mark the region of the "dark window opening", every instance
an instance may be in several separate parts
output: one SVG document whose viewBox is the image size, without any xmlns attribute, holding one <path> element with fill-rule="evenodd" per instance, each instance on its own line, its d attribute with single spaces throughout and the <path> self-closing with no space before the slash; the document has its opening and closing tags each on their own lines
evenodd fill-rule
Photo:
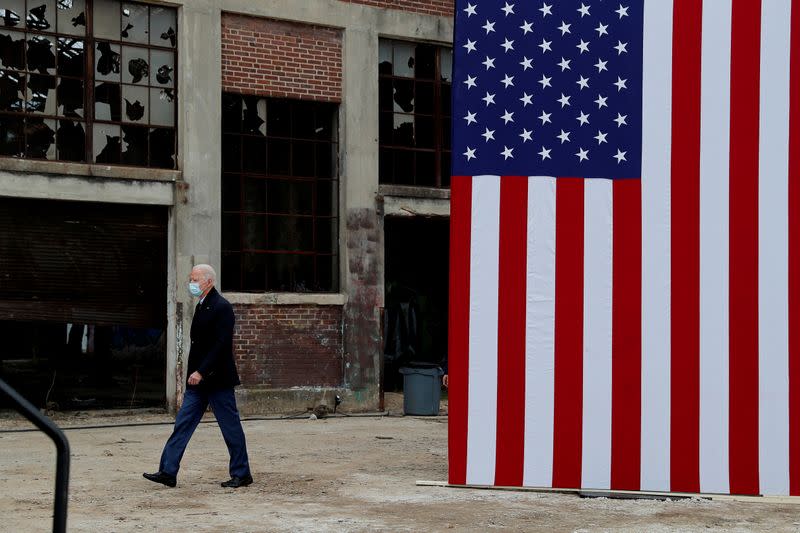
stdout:
<svg viewBox="0 0 800 533">
<path fill-rule="evenodd" d="M 379 137 L 380 153 L 379 178 L 381 183 L 418 186 L 449 187 L 450 179 L 451 76 L 452 64 L 452 49 L 443 47 L 398 41 L 382 40 L 380 44 L 379 73 Z"/>
<path fill-rule="evenodd" d="M 5 0 L 0 5 L 0 156 L 166 168 L 176 168 L 177 91 L 175 82 L 177 11 L 173 8 L 112 0 L 73 0 L 69 1 Z M 132 133 L 131 124 L 145 127 L 139 134 Z"/>
<path fill-rule="evenodd" d="M 402 390 L 403 378 L 398 368 L 420 364 L 438 365 L 442 363 L 447 354 L 448 317 L 449 219 L 441 217 L 386 217 L 384 222 L 385 242 L 385 307 L 383 311 L 383 344 L 384 360 L 383 381 L 384 391 L 391 392 Z"/>
<path fill-rule="evenodd" d="M 270 98 L 224 93 L 222 97 L 222 287 L 229 291 L 333 292 L 338 291 L 338 145 L 337 106 L 333 104 Z"/>
</svg>

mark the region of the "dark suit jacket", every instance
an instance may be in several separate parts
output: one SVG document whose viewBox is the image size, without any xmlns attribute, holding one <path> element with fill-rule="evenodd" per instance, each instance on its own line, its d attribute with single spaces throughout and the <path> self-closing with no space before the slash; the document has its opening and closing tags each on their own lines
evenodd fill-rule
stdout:
<svg viewBox="0 0 800 533">
<path fill-rule="evenodd" d="M 240 384 L 233 354 L 233 333 L 235 318 L 231 304 L 213 287 L 195 311 L 190 331 L 191 345 L 187 368 L 187 377 L 197 370 L 203 377 L 198 387 L 213 389 L 232 387 Z"/>
</svg>

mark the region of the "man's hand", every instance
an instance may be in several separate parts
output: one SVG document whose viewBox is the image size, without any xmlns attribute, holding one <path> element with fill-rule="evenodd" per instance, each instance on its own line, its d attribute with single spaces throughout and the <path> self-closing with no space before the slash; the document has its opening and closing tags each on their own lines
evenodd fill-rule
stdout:
<svg viewBox="0 0 800 533">
<path fill-rule="evenodd" d="M 199 384 L 203 377 L 199 372 L 195 371 L 189 376 L 188 380 L 188 384 L 191 385 L 195 385 Z"/>
<path fill-rule="evenodd" d="M 448 374 L 444 374 L 442 380 L 443 385 L 447 388 L 449 388 L 449 376 Z"/>
</svg>

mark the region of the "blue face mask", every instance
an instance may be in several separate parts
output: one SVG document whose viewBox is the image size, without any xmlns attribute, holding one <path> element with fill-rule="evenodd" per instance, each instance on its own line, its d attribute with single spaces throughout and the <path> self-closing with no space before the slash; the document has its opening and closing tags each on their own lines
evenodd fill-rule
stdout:
<svg viewBox="0 0 800 533">
<path fill-rule="evenodd" d="M 197 297 L 201 296 L 202 292 L 199 283 L 195 282 L 190 282 L 188 285 L 188 289 L 190 294 L 194 297 Z"/>
</svg>

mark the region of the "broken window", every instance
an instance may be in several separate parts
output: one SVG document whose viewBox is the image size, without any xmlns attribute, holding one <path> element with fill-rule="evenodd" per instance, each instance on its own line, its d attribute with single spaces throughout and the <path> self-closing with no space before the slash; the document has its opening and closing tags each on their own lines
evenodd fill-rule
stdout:
<svg viewBox="0 0 800 533">
<path fill-rule="evenodd" d="M 452 57 L 452 49 L 428 44 L 419 44 L 381 39 L 379 46 L 379 178 L 381 183 L 423 186 L 448 187 L 450 182 L 450 108 Z"/>
<path fill-rule="evenodd" d="M 170 7 L 115 0 L 0 0 L 0 127 L 4 133 L 0 156 L 44 158 L 62 160 L 175 168 L 177 100 L 175 58 L 177 41 L 176 10 Z M 87 63 L 87 54 L 91 51 L 93 60 Z"/>
<path fill-rule="evenodd" d="M 223 285 L 227 290 L 256 291 L 326 292 L 338 290 L 338 131 L 335 105 L 321 103 L 257 97 L 225 93 L 222 97 L 223 162 L 222 187 L 222 210 Z"/>
</svg>

